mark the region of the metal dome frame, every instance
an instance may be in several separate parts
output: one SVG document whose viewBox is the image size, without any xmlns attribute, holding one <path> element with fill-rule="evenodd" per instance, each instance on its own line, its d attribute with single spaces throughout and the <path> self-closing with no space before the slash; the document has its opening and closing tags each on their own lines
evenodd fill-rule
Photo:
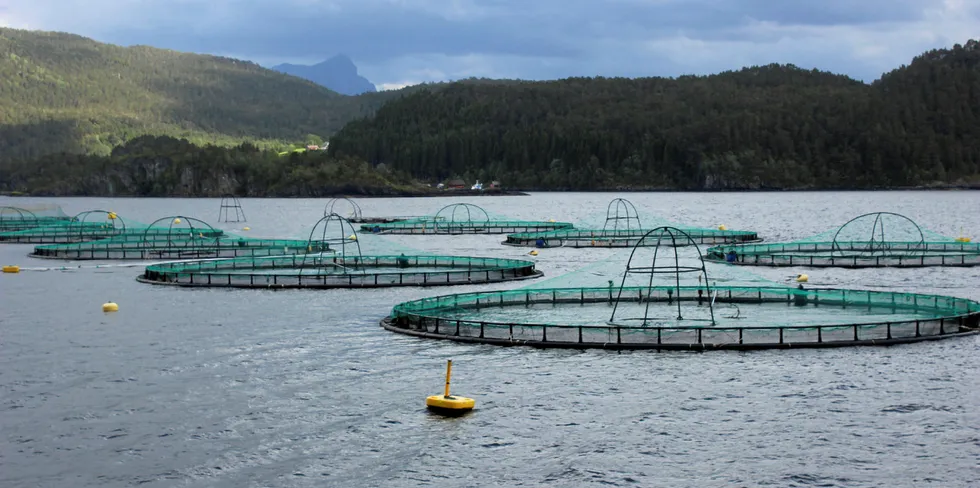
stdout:
<svg viewBox="0 0 980 488">
<path fill-rule="evenodd" d="M 353 200 L 347 197 L 336 197 L 329 200 L 325 205 L 323 213 L 324 217 L 334 214 L 340 215 L 340 213 L 335 210 L 335 206 L 339 203 L 345 202 L 349 204 L 352 210 L 351 215 L 347 220 L 352 221 L 358 221 L 363 220 L 363 213 L 361 207 Z"/>
<path fill-rule="evenodd" d="M 85 238 L 86 224 L 89 223 L 95 224 L 97 222 L 87 220 L 90 216 L 98 214 L 106 216 L 106 220 L 111 224 L 109 227 L 103 226 L 104 229 L 107 229 L 107 234 L 116 235 L 122 234 L 126 232 L 126 224 L 115 212 L 104 210 L 91 210 L 78 213 L 69 220 L 67 233 L 71 236 L 73 228 L 77 228 L 78 235 L 79 239 Z M 116 222 L 120 222 L 121 226 L 117 227 Z"/>
<path fill-rule="evenodd" d="M 5 220 L 5 215 L 9 214 L 12 215 L 16 213 L 21 218 L 17 219 L 11 219 L 9 220 L 30 221 L 37 223 L 39 220 L 37 215 L 29 210 L 18 207 L 10 206 L 0 206 L 0 224 Z M 29 215 L 31 219 L 24 219 L 25 215 Z"/>
<path fill-rule="evenodd" d="M 845 247 L 841 246 L 839 239 L 841 232 L 848 226 L 855 222 L 874 215 L 874 220 L 867 245 L 866 252 L 872 253 L 889 251 L 885 234 L 883 216 L 893 216 L 911 223 L 919 237 L 917 241 L 910 241 L 913 246 L 910 246 L 909 252 L 914 253 L 915 249 L 925 247 L 925 237 L 920 226 L 912 219 L 904 215 L 892 212 L 871 212 L 854 217 L 838 228 L 834 235 L 832 242 L 832 251 L 842 253 L 846 252 Z M 880 234 L 880 240 L 876 240 L 876 234 Z M 853 246 L 849 246 L 853 250 Z"/>
<path fill-rule="evenodd" d="M 634 204 L 628 200 L 621 198 L 614 198 L 607 206 L 606 219 L 602 229 L 604 232 L 608 230 L 614 231 L 625 230 L 642 229 L 637 209 Z M 620 221 L 625 221 L 625 227 L 620 226 Z M 631 226 L 632 221 L 636 222 L 635 227 Z M 609 226 L 612 220 L 612 227 Z"/>
<path fill-rule="evenodd" d="M 634 246 L 626 265 L 616 298 L 613 302 L 613 309 L 607 324 L 621 326 L 628 321 L 641 321 L 641 326 L 647 326 L 651 320 L 658 320 L 658 317 L 650 317 L 650 305 L 653 300 L 654 276 L 658 274 L 674 274 L 674 286 L 667 289 L 668 297 L 667 304 L 672 305 L 674 293 L 679 297 L 681 292 L 680 275 L 684 273 L 700 273 L 699 282 L 703 279 L 710 315 L 710 324 L 715 325 L 715 317 L 711 295 L 711 290 L 702 254 L 698 245 L 689 234 L 675 227 L 663 226 L 651 230 L 644 234 Z M 646 287 L 647 295 L 645 299 L 641 289 L 639 301 L 646 302 L 643 317 L 629 317 L 617 319 L 616 314 L 623 296 L 627 278 L 631 274 L 649 274 L 649 279 Z M 653 248 L 653 256 L 649 266 L 632 266 L 637 250 L 651 247 L 642 245 L 644 241 L 656 233 L 657 244 Z M 700 266 L 681 266 L 677 240 L 685 240 L 696 249 Z M 673 265 L 656 265 L 661 244 L 673 250 Z M 684 319 L 681 305 L 682 299 L 676 300 L 677 313 L 676 320 L 707 321 L 704 319 Z M 663 242 L 669 239 L 669 244 Z"/>
<path fill-rule="evenodd" d="M 355 227 L 349 220 L 338 214 L 332 213 L 319 219 L 312 228 L 307 243 L 307 253 L 303 257 L 298 266 L 301 272 L 306 268 L 307 263 L 318 267 L 324 260 L 321 253 L 329 251 L 335 252 L 330 259 L 335 261 L 338 257 L 345 265 L 332 264 L 341 268 L 346 272 L 352 269 L 356 269 L 363 260 L 359 239 Z M 336 226 L 339 235 L 335 236 L 327 235 L 333 232 L 331 223 L 336 222 Z M 321 229 L 319 239 L 314 239 L 318 229 Z M 350 245 L 356 252 L 347 252 Z"/>
<path fill-rule="evenodd" d="M 188 247 L 194 245 L 195 239 L 201 239 L 195 242 L 203 242 L 208 239 L 216 242 L 224 235 L 209 224 L 196 218 L 177 215 L 157 219 L 144 229 L 140 246 L 146 248 L 157 247 L 156 243 L 160 240 L 151 238 L 166 235 L 167 248 Z M 168 230 L 166 234 L 158 234 L 150 235 L 150 231 L 158 224 L 168 220 Z M 175 241 L 175 237 L 179 235 L 183 236 L 186 231 L 189 238 L 181 238 Z M 187 227 L 175 227 L 187 222 Z M 204 230 L 208 230 L 208 236 L 204 237 Z M 174 222 L 179 219 L 180 223 Z M 195 227 L 195 223 L 200 224 Z"/>
<path fill-rule="evenodd" d="M 217 222 L 232 222 L 236 223 L 241 222 L 248 222 L 242 206 L 239 200 L 235 195 L 229 194 L 224 194 L 221 199 Z M 235 220 L 233 221 L 230 216 L 232 209 L 234 209 L 235 216 Z"/>
<path fill-rule="evenodd" d="M 485 209 L 477 205 L 468 203 L 454 203 L 442 207 L 433 217 L 435 228 L 448 228 L 451 234 L 454 227 L 459 227 L 462 223 L 485 222 L 490 222 L 491 218 Z M 465 211 L 467 219 L 456 221 L 457 212 L 462 212 Z M 484 218 L 481 220 L 473 220 L 473 214 L 476 213 L 478 218 L 481 213 Z M 448 219 L 442 214 L 449 209 L 451 209 Z"/>
</svg>

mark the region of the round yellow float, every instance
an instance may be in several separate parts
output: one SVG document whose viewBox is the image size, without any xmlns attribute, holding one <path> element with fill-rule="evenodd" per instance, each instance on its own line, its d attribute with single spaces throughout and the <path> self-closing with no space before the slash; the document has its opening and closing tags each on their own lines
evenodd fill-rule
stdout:
<svg viewBox="0 0 980 488">
<path fill-rule="evenodd" d="M 801 274 L 796 277 L 796 281 L 800 283 L 808 282 L 808 278 L 809 278 L 807 274 Z"/>
<path fill-rule="evenodd" d="M 19 273 L 20 269 L 19 266 L 15 265 L 6 265 L 2 267 L 2 272 L 5 273 Z"/>
<path fill-rule="evenodd" d="M 102 305 L 102 308 L 103 312 L 115 312 L 119 310 L 119 308 L 117 304 L 113 302 L 107 302 Z"/>
<path fill-rule="evenodd" d="M 475 400 L 471 398 L 450 395 L 450 383 L 452 360 L 448 360 L 447 364 L 445 390 L 443 395 L 433 395 L 426 398 L 426 406 L 432 412 L 450 416 L 463 414 L 472 410 L 475 406 Z"/>
<path fill-rule="evenodd" d="M 718 230 L 722 231 L 726 231 L 727 229 L 727 227 L 723 224 L 718 226 Z"/>
<path fill-rule="evenodd" d="M 532 256 L 537 256 L 539 254 L 537 250 L 531 250 L 528 254 Z"/>
</svg>

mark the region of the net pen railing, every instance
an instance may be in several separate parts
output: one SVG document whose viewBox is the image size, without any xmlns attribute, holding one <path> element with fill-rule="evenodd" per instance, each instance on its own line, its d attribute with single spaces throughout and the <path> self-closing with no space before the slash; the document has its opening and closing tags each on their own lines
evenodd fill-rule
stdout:
<svg viewBox="0 0 980 488">
<path fill-rule="evenodd" d="M 123 238 L 110 239 L 80 243 L 44 245 L 36 246 L 31 256 L 46 258 L 75 259 L 83 260 L 106 259 L 136 259 L 174 257 L 178 258 L 200 256 L 233 258 L 239 256 L 247 256 L 254 257 L 324 251 L 319 245 L 311 246 L 307 241 L 274 239 L 213 238 L 130 240 Z"/>
<path fill-rule="evenodd" d="M 363 287 L 407 285 L 464 284 L 474 282 L 485 282 L 528 277 L 536 275 L 533 262 L 498 258 L 438 256 L 358 256 L 312 255 L 308 254 L 251 259 L 247 258 L 181 263 L 163 263 L 147 266 L 143 276 L 144 281 L 179 284 L 220 286 L 323 287 Z"/>
<path fill-rule="evenodd" d="M 847 267 L 886 266 L 909 267 L 932 266 L 980 266 L 980 244 L 950 241 L 932 242 L 885 242 L 869 246 L 867 242 L 853 242 L 800 242 L 780 244 L 750 244 L 734 246 L 720 246 L 707 249 L 706 259 L 744 265 L 779 266 L 826 266 Z"/>
<path fill-rule="evenodd" d="M 383 223 L 376 223 L 362 224 L 360 228 L 364 232 L 402 234 L 448 234 L 481 233 L 506 234 L 549 230 L 567 228 L 572 228 L 573 224 L 565 222 L 548 222 L 501 220 L 462 222 L 453 222 L 445 220 L 423 219 L 425 220 L 412 220 Z"/>
<path fill-rule="evenodd" d="M 504 244 L 557 246 L 576 241 L 582 241 L 581 246 L 594 246 L 598 247 L 609 241 L 620 241 L 624 245 L 633 245 L 643 238 L 652 243 L 655 242 L 656 236 L 648 235 L 649 229 L 618 229 L 596 230 L 571 228 L 554 231 L 514 233 L 507 235 Z M 688 229 L 684 231 L 693 239 L 701 243 L 713 244 L 754 241 L 759 239 L 757 233 L 749 231 L 738 231 L 703 229 Z"/>
<path fill-rule="evenodd" d="M 85 242 L 105 239 L 142 241 L 147 237 L 164 236 L 171 235 L 175 238 L 184 237 L 188 238 L 197 237 L 218 237 L 224 235 L 224 231 L 215 229 L 205 229 L 178 233 L 166 228 L 144 228 L 138 227 L 116 228 L 106 224 L 98 223 L 87 223 L 81 224 L 67 222 L 63 224 L 52 225 L 17 231 L 0 233 L 0 242 L 37 244 L 52 243 L 66 243 Z"/>
<path fill-rule="evenodd" d="M 785 303 L 790 306 L 871 307 L 931 313 L 929 317 L 898 317 L 894 320 L 835 324 L 758 324 L 750 326 L 624 326 L 605 323 L 583 324 L 527 323 L 453 317 L 462 310 L 473 311 L 485 307 L 530 306 L 542 304 L 568 304 L 611 303 L 617 291 L 611 287 L 539 290 L 522 289 L 498 292 L 464 294 L 426 298 L 396 306 L 387 320 L 391 330 L 417 331 L 430 337 L 463 338 L 471 341 L 503 344 L 515 342 L 560 347 L 623 347 L 654 348 L 778 347 L 793 345 L 844 345 L 878 341 L 917 340 L 977 331 L 979 303 L 965 299 L 933 295 L 856 290 L 726 287 L 714 287 L 716 301 L 722 303 Z M 634 297 L 635 301 L 704 300 L 709 298 L 696 294 L 700 287 L 684 287 L 684 295 L 670 297 L 666 288 L 629 288 L 621 300 Z"/>
</svg>

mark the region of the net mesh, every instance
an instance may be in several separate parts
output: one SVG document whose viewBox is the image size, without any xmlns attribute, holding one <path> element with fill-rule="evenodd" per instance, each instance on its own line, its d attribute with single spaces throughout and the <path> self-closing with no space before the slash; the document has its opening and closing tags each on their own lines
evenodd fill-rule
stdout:
<svg viewBox="0 0 980 488">
<path fill-rule="evenodd" d="M 806 290 L 783 288 L 717 286 L 709 297 L 698 293 L 702 287 L 657 287 L 527 289 L 439 296 L 396 305 L 387 321 L 391 330 L 493 343 L 529 343 L 562 347 L 635 347 L 668 348 L 783 347 L 813 345 L 840 345 L 910 341 L 977 332 L 980 303 L 955 297 L 860 290 Z M 611 308 L 616 303 L 636 308 L 654 307 L 655 311 L 646 322 L 609 323 Z M 682 320 L 672 315 L 677 302 L 683 302 L 692 315 Z M 710 302 L 715 310 L 714 322 L 694 319 L 707 316 L 706 309 Z"/>
<path fill-rule="evenodd" d="M 707 250 L 706 259 L 742 265 L 830 267 L 911 267 L 934 266 L 980 266 L 980 245 L 963 238 L 952 238 L 923 228 L 906 216 L 888 212 L 878 212 L 857 216 L 841 226 L 804 239 L 783 243 L 730 245 L 717 246 Z"/>
<path fill-rule="evenodd" d="M 533 262 L 511 259 L 449 256 L 415 253 L 380 236 L 360 237 L 350 221 L 335 213 L 330 213 L 314 224 L 303 244 L 304 252 L 270 257 L 254 257 L 148 265 L 142 278 L 145 282 L 189 286 L 325 288 L 473 284 L 539 277 Z M 402 250 L 397 255 L 391 250 Z"/>
<path fill-rule="evenodd" d="M 573 227 L 541 232 L 524 232 L 509 234 L 503 243 L 507 245 L 522 246 L 532 246 L 540 248 L 559 247 L 634 247 L 639 241 L 653 246 L 654 240 L 642 239 L 652 228 L 668 228 L 683 229 L 692 240 L 683 245 L 752 242 L 760 239 L 754 231 L 732 231 L 722 226 L 717 229 L 700 228 L 676 224 L 660 217 L 639 212 L 632 202 L 621 198 L 615 198 L 609 203 L 604 214 L 594 215 Z"/>
<path fill-rule="evenodd" d="M 531 261 L 507 259 L 426 255 L 368 255 L 311 253 L 303 255 L 286 255 L 275 257 L 226 259 L 180 263 L 162 263 L 148 266 L 142 278 L 144 282 L 189 286 L 323 288 L 455 285 L 485 283 L 531 278 L 539 275 Z"/>
<path fill-rule="evenodd" d="M 49 204 L 29 204 L 22 206 L 0 206 L 0 232 L 6 232 L 23 230 L 45 225 L 52 225 L 66 222 L 69 218 L 60 206 Z"/>
<path fill-rule="evenodd" d="M 712 347 L 783 347 L 790 344 L 831 345 L 857 344 L 869 341 L 908 341 L 931 337 L 977 332 L 980 303 L 954 297 L 875 291 L 836 289 L 807 289 L 769 282 L 729 266 L 704 264 L 698 247 L 689 236 L 681 229 L 669 227 L 650 230 L 644 239 L 655 239 L 654 243 L 637 242 L 618 275 L 606 275 L 601 269 L 616 260 L 612 256 L 574 274 L 513 290 L 439 296 L 396 305 L 385 326 L 400 332 L 481 342 L 502 343 L 524 342 L 561 347 Z M 714 270 L 730 273 L 713 277 Z"/>
<path fill-rule="evenodd" d="M 569 222 L 510 220 L 505 217 L 489 213 L 481 207 L 467 203 L 454 203 L 441 208 L 432 215 L 391 222 L 368 223 L 361 226 L 362 231 L 384 234 L 505 234 L 521 232 L 534 232 L 573 227 Z"/>
</svg>

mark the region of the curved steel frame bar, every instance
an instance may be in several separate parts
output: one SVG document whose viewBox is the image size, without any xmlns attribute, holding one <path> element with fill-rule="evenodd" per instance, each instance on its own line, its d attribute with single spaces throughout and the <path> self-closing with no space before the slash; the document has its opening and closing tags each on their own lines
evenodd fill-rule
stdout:
<svg viewBox="0 0 980 488">
<path fill-rule="evenodd" d="M 103 210 L 91 210 L 82 212 L 71 218 L 68 224 L 68 229 L 67 233 L 71 236 L 73 227 L 77 227 L 78 231 L 78 239 L 83 240 L 85 236 L 86 224 L 89 223 L 88 218 L 93 215 L 98 214 L 105 215 L 108 222 L 111 226 L 112 231 L 110 235 L 118 235 L 126 232 L 126 226 L 124 221 L 118 217 L 115 212 Z M 121 226 L 117 228 L 116 222 L 119 222 Z"/>
<path fill-rule="evenodd" d="M 628 276 L 633 273 L 650 275 L 647 286 L 648 291 L 654 289 L 653 279 L 656 274 L 674 273 L 674 288 L 679 298 L 681 289 L 680 278 L 681 273 L 700 272 L 704 281 L 705 290 L 710 299 L 711 291 L 701 251 L 691 236 L 676 227 L 663 226 L 651 230 L 642 236 L 631 251 L 616 299 L 608 323 L 616 326 L 616 314 Z M 632 263 L 637 250 L 641 248 L 644 240 L 658 232 L 657 241 L 650 266 L 633 267 Z M 682 238 L 697 250 L 700 267 L 683 266 L 679 265 L 678 245 L 677 240 Z M 657 266 L 659 251 L 665 237 L 669 237 L 670 243 L 668 247 L 674 251 L 674 262 L 672 266 Z M 643 319 L 629 318 L 620 320 L 642 320 L 642 324 L 646 325 L 650 321 L 649 312 L 651 301 L 647 300 L 645 305 Z M 676 300 L 678 320 L 684 320 L 681 308 L 681 300 Z M 715 324 L 713 305 L 709 298 L 710 324 Z"/>
<path fill-rule="evenodd" d="M 202 240 L 206 239 L 210 240 L 213 239 L 216 243 L 221 237 L 222 233 L 213 228 L 211 225 L 199 219 L 185 216 L 171 216 L 158 219 L 144 229 L 142 237 L 142 242 L 144 247 L 154 247 L 159 241 L 159 239 L 150 239 L 150 231 L 158 224 L 168 220 L 168 230 L 166 236 L 167 248 L 186 247 L 195 240 L 195 233 Z M 178 227 L 176 231 L 182 234 L 185 230 L 189 233 L 188 237 L 175 242 L 175 225 L 182 225 L 175 221 L 180 218 L 181 223 L 187 222 L 187 227 Z M 207 237 L 204 237 L 203 229 L 208 231 Z M 195 222 L 201 225 L 194 226 Z"/>
<path fill-rule="evenodd" d="M 868 252 L 874 252 L 883 247 L 886 242 L 885 235 L 884 224 L 882 217 L 886 215 L 894 216 L 907 221 L 913 225 L 919 235 L 919 241 L 910 241 L 917 243 L 920 247 L 924 245 L 925 238 L 920 226 L 909 217 L 899 214 L 891 212 L 873 212 L 857 216 L 848 221 L 840 227 L 835 233 L 832 241 L 834 251 L 844 253 L 844 248 L 839 245 L 838 240 L 840 233 L 850 224 L 866 217 L 873 216 L 875 217 L 867 247 Z M 876 231 L 881 234 L 878 246 L 875 245 L 876 239 Z"/>
<path fill-rule="evenodd" d="M 218 222 L 248 222 L 246 216 L 238 198 L 235 195 L 227 194 L 222 197 L 220 204 Z M 233 221 L 230 218 L 230 209 L 235 209 L 235 220 Z"/>
<path fill-rule="evenodd" d="M 616 231 L 620 229 L 620 221 L 625 220 L 625 230 L 635 229 L 631 225 L 632 220 L 636 222 L 635 230 L 642 228 L 637 209 L 633 203 L 628 200 L 621 198 L 611 200 L 607 207 L 606 220 L 603 226 L 603 231 L 610 230 Z M 613 226 L 609 230 L 609 224 L 613 220 Z M 622 208 L 623 215 L 619 214 Z"/>
<path fill-rule="evenodd" d="M 325 217 L 331 214 L 335 214 L 339 215 L 339 212 L 335 211 L 334 208 L 338 203 L 345 202 L 351 206 L 352 210 L 351 220 L 363 220 L 363 214 L 360 206 L 353 200 L 347 197 L 336 197 L 328 201 L 325 206 L 323 215 Z"/>
</svg>

